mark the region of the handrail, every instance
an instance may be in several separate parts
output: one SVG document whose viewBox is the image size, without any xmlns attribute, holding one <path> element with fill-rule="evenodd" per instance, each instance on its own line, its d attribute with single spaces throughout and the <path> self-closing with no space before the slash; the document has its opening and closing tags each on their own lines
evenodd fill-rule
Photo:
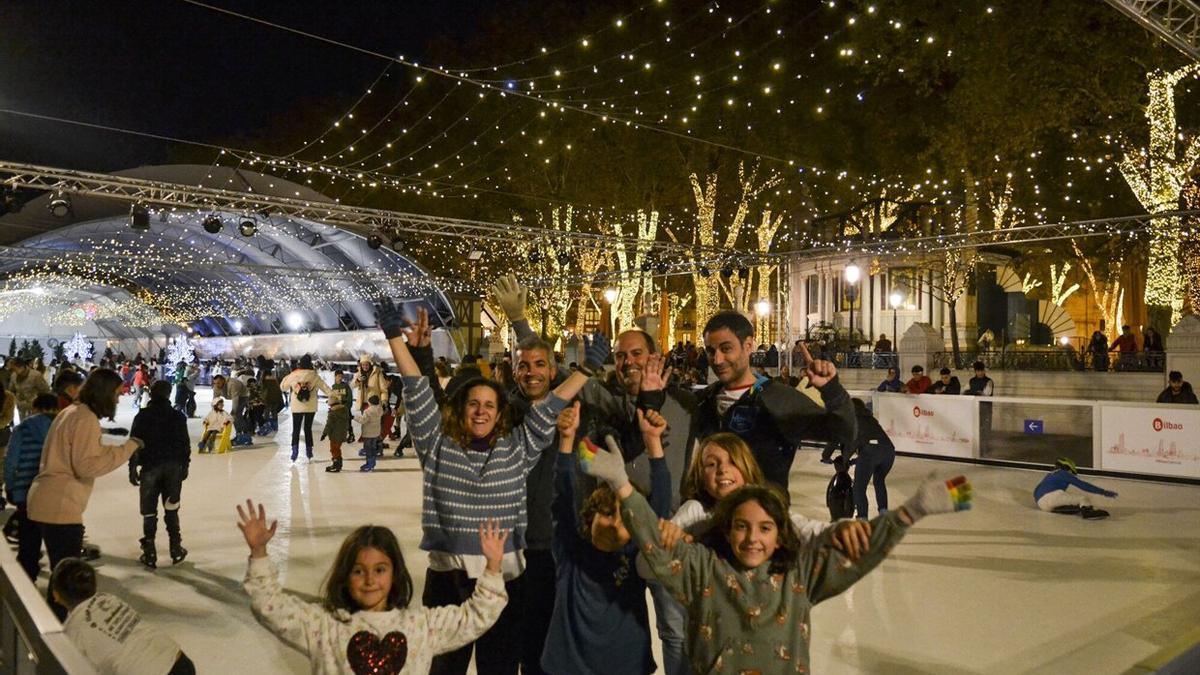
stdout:
<svg viewBox="0 0 1200 675">
<path fill-rule="evenodd" d="M 83 656 L 65 634 L 62 625 L 55 616 L 38 590 L 7 547 L 0 545 L 0 675 L 35 673 L 42 675 L 96 675 L 97 671 Z"/>
</svg>

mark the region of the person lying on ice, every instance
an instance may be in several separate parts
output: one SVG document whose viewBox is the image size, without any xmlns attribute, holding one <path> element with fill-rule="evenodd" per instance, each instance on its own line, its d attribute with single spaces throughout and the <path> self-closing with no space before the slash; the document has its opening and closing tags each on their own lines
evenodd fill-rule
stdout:
<svg viewBox="0 0 1200 675">
<path fill-rule="evenodd" d="M 1080 515 L 1085 519 L 1103 519 L 1111 515 L 1106 511 L 1094 508 L 1086 493 L 1096 494 L 1111 498 L 1117 497 L 1117 493 L 1096 486 L 1077 477 L 1077 467 L 1072 460 L 1064 457 L 1056 460 L 1055 469 L 1045 476 L 1034 490 L 1034 497 L 1038 507 L 1043 511 L 1069 515 Z"/>
</svg>

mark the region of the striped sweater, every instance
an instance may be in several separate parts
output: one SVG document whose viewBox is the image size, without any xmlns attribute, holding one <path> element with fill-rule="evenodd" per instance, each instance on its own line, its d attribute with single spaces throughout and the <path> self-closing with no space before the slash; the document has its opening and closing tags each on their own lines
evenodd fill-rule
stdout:
<svg viewBox="0 0 1200 675">
<path fill-rule="evenodd" d="M 423 470 L 422 549 L 459 555 L 481 555 L 479 528 L 486 519 L 497 518 L 502 529 L 513 531 L 505 544 L 506 553 L 524 549 L 527 520 L 525 497 L 527 477 L 546 447 L 553 441 L 557 416 L 567 402 L 552 394 L 535 404 L 519 426 L 497 441 L 489 452 L 466 451 L 441 431 L 442 418 L 428 382 L 425 377 L 403 377 L 403 395 L 411 436 Z"/>
</svg>

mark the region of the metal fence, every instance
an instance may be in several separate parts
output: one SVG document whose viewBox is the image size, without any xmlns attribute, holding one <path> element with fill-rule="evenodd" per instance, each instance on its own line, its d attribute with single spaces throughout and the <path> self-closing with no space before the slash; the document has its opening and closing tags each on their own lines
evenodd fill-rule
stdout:
<svg viewBox="0 0 1200 675">
<path fill-rule="evenodd" d="M 63 632 L 63 628 L 37 589 L 17 562 L 8 547 L 0 546 L 0 642 L 0 675 L 67 675 L 95 675 L 96 671 L 79 652 Z"/>
<path fill-rule="evenodd" d="M 1068 349 L 960 351 L 959 362 L 962 368 L 969 368 L 974 361 L 981 361 L 991 370 L 1054 371 L 1070 371 L 1163 372 L 1165 368 L 1165 354 L 1160 352 L 1141 352 L 1127 355 L 1086 352 L 1078 352 Z M 953 352 L 936 352 L 926 367 L 930 371 L 944 367 L 956 368 Z"/>
</svg>

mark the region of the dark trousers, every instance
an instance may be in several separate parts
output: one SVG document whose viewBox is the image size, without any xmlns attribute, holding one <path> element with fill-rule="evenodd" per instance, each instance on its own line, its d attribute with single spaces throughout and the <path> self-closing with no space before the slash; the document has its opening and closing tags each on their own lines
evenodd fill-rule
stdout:
<svg viewBox="0 0 1200 675">
<path fill-rule="evenodd" d="M 187 655 L 181 652 L 172 668 L 166 675 L 195 675 L 196 671 L 193 663 Z"/>
<path fill-rule="evenodd" d="M 37 524 L 29 519 L 25 504 L 18 504 L 16 512 L 12 518 L 17 519 L 17 529 L 18 547 L 17 560 L 29 577 L 36 582 L 40 567 L 42 540 L 41 531 Z"/>
<path fill-rule="evenodd" d="M 543 652 L 555 603 L 556 587 L 556 569 L 552 553 L 548 550 L 527 550 L 525 552 L 526 568 L 521 578 L 524 582 L 525 606 L 523 617 L 521 665 L 522 674 L 541 674 L 540 660 Z"/>
<path fill-rule="evenodd" d="M 173 546 L 181 541 L 179 518 L 179 511 L 183 478 L 185 470 L 183 464 L 163 464 L 142 469 L 140 481 L 140 511 L 143 518 L 143 544 L 153 542 L 156 535 L 158 520 L 158 502 L 162 502 L 164 514 L 164 521 L 170 542 Z"/>
<path fill-rule="evenodd" d="M 298 448 L 301 429 L 303 427 L 306 451 L 311 455 L 311 451 L 313 446 L 313 433 L 312 429 L 315 413 L 298 413 L 292 412 L 292 427 L 291 448 Z"/>
<path fill-rule="evenodd" d="M 37 527 L 40 535 L 40 539 L 45 545 L 49 560 L 49 565 L 51 572 L 60 560 L 67 558 L 79 557 L 82 551 L 83 533 L 83 524 L 58 524 L 40 523 L 29 521 Z M 48 604 L 60 621 L 65 620 L 67 613 L 67 608 L 54 601 L 52 594 L 48 589 L 47 594 Z M 40 544 L 36 556 L 40 559 Z"/>
<path fill-rule="evenodd" d="M 476 641 L 455 651 L 434 657 L 430 675 L 465 675 L 474 650 L 478 675 L 517 675 L 522 647 L 522 620 L 524 600 L 524 577 L 505 582 L 509 601 L 495 624 Z M 463 604 L 473 594 L 476 582 L 463 571 L 457 570 L 447 572 L 428 570 L 422 600 L 425 607 L 434 607 Z"/>
<path fill-rule="evenodd" d="M 886 477 L 894 464 L 895 456 L 894 444 L 865 446 L 857 459 L 853 484 L 853 495 L 858 518 L 864 519 L 868 518 L 867 484 L 873 481 L 875 492 L 877 510 L 882 511 L 888 508 Z"/>
</svg>

